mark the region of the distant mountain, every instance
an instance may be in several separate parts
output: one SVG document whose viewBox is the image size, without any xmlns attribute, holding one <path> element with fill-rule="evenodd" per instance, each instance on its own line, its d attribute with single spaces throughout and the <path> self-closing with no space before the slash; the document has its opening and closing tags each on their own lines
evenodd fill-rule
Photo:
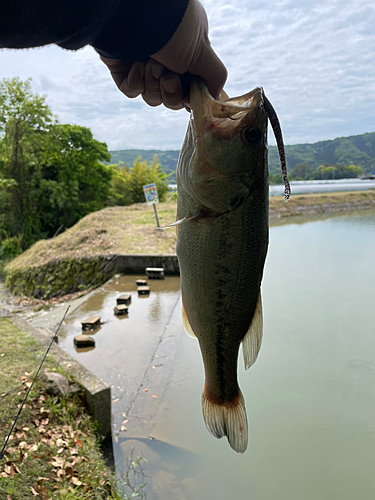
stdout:
<svg viewBox="0 0 375 500">
<path fill-rule="evenodd" d="M 353 164 L 362 167 L 366 174 L 375 169 L 375 132 L 360 135 L 337 138 L 333 140 L 322 141 L 311 144 L 301 144 L 286 146 L 286 154 L 288 170 L 292 171 L 296 165 L 306 161 L 314 172 L 321 164 L 326 163 L 332 165 L 336 164 L 347 165 Z M 277 148 L 272 145 L 269 149 L 269 171 L 274 174 L 279 172 L 279 164 Z"/>
<path fill-rule="evenodd" d="M 365 173 L 375 170 L 375 132 L 360 135 L 337 138 L 333 140 L 322 141 L 311 144 L 299 144 L 286 146 L 286 153 L 288 169 L 291 172 L 297 164 L 304 162 L 308 163 L 314 172 L 322 163 L 347 165 L 352 164 L 362 167 Z M 135 159 L 140 155 L 143 160 L 152 161 L 154 155 L 157 154 L 163 169 L 167 174 L 173 174 L 168 178 L 169 183 L 176 183 L 175 173 L 179 152 L 178 150 L 152 150 L 130 149 L 126 150 L 110 151 L 112 157 L 111 162 L 116 163 L 120 161 L 129 166 L 131 166 Z M 278 153 L 276 146 L 269 146 L 269 169 L 272 174 L 279 173 L 280 169 Z"/>
</svg>

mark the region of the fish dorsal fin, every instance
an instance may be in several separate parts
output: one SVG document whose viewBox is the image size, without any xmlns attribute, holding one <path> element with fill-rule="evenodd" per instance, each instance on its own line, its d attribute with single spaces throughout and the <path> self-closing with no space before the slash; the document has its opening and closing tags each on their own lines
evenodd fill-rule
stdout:
<svg viewBox="0 0 375 500">
<path fill-rule="evenodd" d="M 182 312 L 183 324 L 185 331 L 187 334 L 189 336 L 193 338 L 197 338 L 193 331 L 186 313 L 184 305 L 182 299 Z"/>
<path fill-rule="evenodd" d="M 255 362 L 259 352 L 262 340 L 263 332 L 263 324 L 262 309 L 261 292 L 259 292 L 258 298 L 253 317 L 249 328 L 242 340 L 242 347 L 244 359 L 245 369 L 250 368 L 254 362 Z"/>
</svg>

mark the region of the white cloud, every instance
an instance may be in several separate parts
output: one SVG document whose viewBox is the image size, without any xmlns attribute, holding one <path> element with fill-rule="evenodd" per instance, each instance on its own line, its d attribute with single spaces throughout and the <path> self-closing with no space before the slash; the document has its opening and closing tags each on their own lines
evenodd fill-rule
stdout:
<svg viewBox="0 0 375 500">
<path fill-rule="evenodd" d="M 279 113 L 286 143 L 311 142 L 347 135 L 352 135 L 375 130 L 375 66 L 373 62 L 375 53 L 375 9 L 372 0 L 295 0 L 246 2 L 239 0 L 207 0 L 203 3 L 209 16 L 211 41 L 216 51 L 228 67 L 229 77 L 226 89 L 231 96 L 245 93 L 260 84 Z M 121 95 L 108 75 L 108 71 L 90 47 L 73 53 L 51 46 L 46 48 L 22 51 L 0 51 L 0 78 L 16 76 L 33 78 L 33 90 L 46 95 L 49 105 L 62 122 L 77 123 L 91 128 L 98 139 L 107 142 L 110 149 L 131 148 L 149 148 L 178 149 L 182 143 L 188 117 L 186 111 L 173 112 L 162 108 L 150 108 L 140 99 L 130 100 Z"/>
</svg>

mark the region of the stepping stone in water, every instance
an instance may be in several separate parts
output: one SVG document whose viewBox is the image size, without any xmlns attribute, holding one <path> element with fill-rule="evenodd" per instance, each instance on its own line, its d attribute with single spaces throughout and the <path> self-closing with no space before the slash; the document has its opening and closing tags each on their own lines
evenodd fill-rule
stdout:
<svg viewBox="0 0 375 500">
<path fill-rule="evenodd" d="M 116 299 L 117 306 L 118 305 L 122 304 L 129 305 L 131 304 L 131 295 L 129 294 L 124 294 L 120 296 Z"/>
<path fill-rule="evenodd" d="M 139 286 L 147 286 L 147 280 L 141 279 L 137 279 L 136 281 L 136 285 Z"/>
<path fill-rule="evenodd" d="M 148 278 L 153 279 L 164 279 L 164 268 L 155 268 L 149 267 L 145 269 L 145 273 Z"/>
<path fill-rule="evenodd" d="M 120 304 L 120 305 L 118 304 L 114 309 L 115 316 L 116 315 L 124 315 L 128 314 L 128 307 L 126 305 Z"/>
<path fill-rule="evenodd" d="M 74 337 L 74 344 L 78 347 L 84 347 L 95 346 L 95 342 L 94 338 L 88 335 L 79 335 Z"/>
<path fill-rule="evenodd" d="M 92 330 L 94 330 L 100 326 L 100 321 L 101 317 L 99 316 L 94 316 L 96 317 L 92 317 L 88 318 L 81 322 L 82 328 L 83 331 Z"/>
</svg>

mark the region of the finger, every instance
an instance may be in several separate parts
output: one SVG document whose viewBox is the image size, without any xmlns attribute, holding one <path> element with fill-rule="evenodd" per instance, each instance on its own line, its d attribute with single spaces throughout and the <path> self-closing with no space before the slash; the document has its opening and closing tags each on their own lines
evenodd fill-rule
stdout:
<svg viewBox="0 0 375 500">
<path fill-rule="evenodd" d="M 178 110 L 184 108 L 183 101 L 183 97 L 184 95 L 180 77 L 178 75 L 171 73 L 162 76 L 160 83 L 160 88 L 162 100 L 163 104 L 168 108 L 174 110 Z"/>
<path fill-rule="evenodd" d="M 142 97 L 147 104 L 151 106 L 157 106 L 162 104 L 162 100 L 160 88 L 160 79 L 164 71 L 164 66 L 161 64 L 151 59 L 149 59 L 146 65 L 145 70 L 145 79 L 144 77 L 145 88 Z"/>
<path fill-rule="evenodd" d="M 187 72 L 193 75 L 200 76 L 206 85 L 209 91 L 214 98 L 218 99 L 222 91 L 227 78 L 227 70 L 222 62 L 212 48 L 208 40 L 203 44 L 198 58 L 188 68 Z"/>
<path fill-rule="evenodd" d="M 119 87 L 119 88 L 127 97 L 132 98 L 136 97 L 142 94 L 145 90 L 145 73 L 146 63 L 137 61 L 133 63 L 127 76 L 123 81 Z"/>
<path fill-rule="evenodd" d="M 108 68 L 115 83 L 119 89 L 122 83 L 127 77 L 131 68 L 132 63 L 126 63 L 120 60 L 107 58 L 100 56 L 100 58 L 102 61 Z"/>
</svg>

